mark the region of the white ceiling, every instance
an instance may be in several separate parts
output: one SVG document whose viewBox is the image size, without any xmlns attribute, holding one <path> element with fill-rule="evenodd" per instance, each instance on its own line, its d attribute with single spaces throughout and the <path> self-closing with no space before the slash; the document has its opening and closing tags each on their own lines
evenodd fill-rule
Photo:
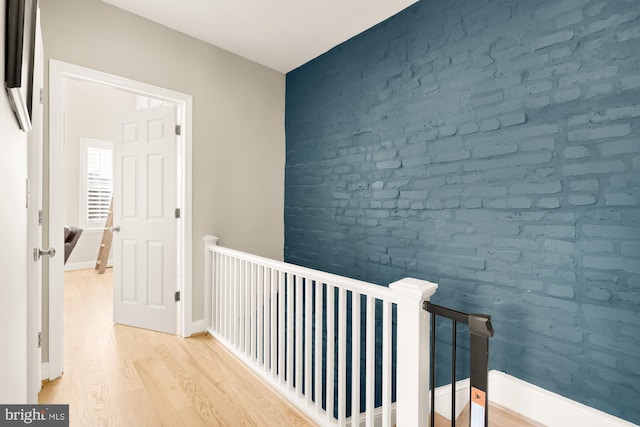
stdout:
<svg viewBox="0 0 640 427">
<path fill-rule="evenodd" d="M 102 0 L 108 3 L 224 49 L 276 70 L 285 73 L 292 70 L 413 4 L 416 0 L 182 0 Z"/>
</svg>

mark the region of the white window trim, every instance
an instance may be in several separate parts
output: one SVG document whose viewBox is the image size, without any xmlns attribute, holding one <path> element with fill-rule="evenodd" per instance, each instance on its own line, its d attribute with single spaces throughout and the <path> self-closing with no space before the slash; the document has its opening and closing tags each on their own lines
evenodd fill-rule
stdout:
<svg viewBox="0 0 640 427">
<path fill-rule="evenodd" d="M 95 223 L 87 221 L 87 213 L 86 208 L 88 201 L 86 187 L 87 182 L 86 178 L 87 174 L 87 151 L 89 147 L 94 147 L 104 149 L 111 149 L 113 153 L 113 142 L 111 141 L 80 137 L 80 157 L 79 196 L 79 222 L 81 227 L 87 231 L 102 231 L 104 228 L 104 224 L 98 225 Z"/>
</svg>

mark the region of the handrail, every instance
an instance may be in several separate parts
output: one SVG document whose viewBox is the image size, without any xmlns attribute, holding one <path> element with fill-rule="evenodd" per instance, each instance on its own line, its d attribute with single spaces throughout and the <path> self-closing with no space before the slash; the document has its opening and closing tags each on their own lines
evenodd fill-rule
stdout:
<svg viewBox="0 0 640 427">
<path fill-rule="evenodd" d="M 394 303 L 398 303 L 398 298 L 397 294 L 391 291 L 388 287 L 359 280 L 341 276 L 334 274 L 320 271 L 281 261 L 274 260 L 260 256 L 251 254 L 221 246 L 211 245 L 206 247 L 212 251 L 231 256 L 247 261 L 258 263 L 266 267 L 273 268 L 279 270 L 285 270 L 289 273 L 322 283 L 328 283 L 352 291 L 367 295 L 386 301 Z"/>
</svg>

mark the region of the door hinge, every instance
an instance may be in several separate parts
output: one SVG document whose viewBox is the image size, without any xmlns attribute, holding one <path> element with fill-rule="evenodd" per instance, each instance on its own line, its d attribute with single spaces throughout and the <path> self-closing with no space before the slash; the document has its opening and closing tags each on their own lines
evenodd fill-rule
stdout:
<svg viewBox="0 0 640 427">
<path fill-rule="evenodd" d="M 38 225 L 43 225 L 43 210 L 39 210 L 38 213 Z"/>
<path fill-rule="evenodd" d="M 40 104 L 44 104 L 44 89 L 42 88 L 40 88 L 39 93 L 39 102 Z"/>
<path fill-rule="evenodd" d="M 181 297 L 180 291 L 176 291 L 174 295 L 174 298 L 175 302 L 179 302 Z"/>
<path fill-rule="evenodd" d="M 175 133 L 177 136 L 181 135 L 181 125 L 177 124 L 176 126 L 175 124 Z"/>
<path fill-rule="evenodd" d="M 176 208 L 174 214 L 176 219 L 182 218 L 181 217 L 181 212 L 180 208 Z"/>
<path fill-rule="evenodd" d="M 38 348 L 41 348 L 42 333 L 40 332 L 38 332 Z"/>
</svg>

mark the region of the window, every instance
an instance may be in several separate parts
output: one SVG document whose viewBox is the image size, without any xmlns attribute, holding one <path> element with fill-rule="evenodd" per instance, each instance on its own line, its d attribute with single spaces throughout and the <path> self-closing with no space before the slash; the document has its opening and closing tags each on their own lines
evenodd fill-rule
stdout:
<svg viewBox="0 0 640 427">
<path fill-rule="evenodd" d="M 113 144 L 109 141 L 81 138 L 80 143 L 81 150 L 80 205 L 80 216 L 82 225 L 86 228 L 103 228 L 108 215 L 113 189 Z"/>
</svg>

